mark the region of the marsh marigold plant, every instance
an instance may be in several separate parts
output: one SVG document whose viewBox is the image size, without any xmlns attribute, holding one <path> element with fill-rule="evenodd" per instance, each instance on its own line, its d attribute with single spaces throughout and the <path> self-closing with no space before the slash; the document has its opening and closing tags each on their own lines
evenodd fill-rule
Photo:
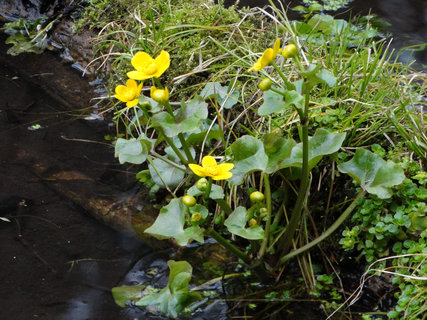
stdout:
<svg viewBox="0 0 427 320">
<path fill-rule="evenodd" d="M 202 166 L 194 164 L 189 164 L 190 169 L 198 176 L 203 177 L 210 177 L 214 180 L 224 180 L 228 179 L 232 177 L 232 173 L 229 171 L 234 167 L 234 163 L 227 163 L 217 164 L 216 160 L 211 156 L 205 156 L 202 160 Z"/>
</svg>

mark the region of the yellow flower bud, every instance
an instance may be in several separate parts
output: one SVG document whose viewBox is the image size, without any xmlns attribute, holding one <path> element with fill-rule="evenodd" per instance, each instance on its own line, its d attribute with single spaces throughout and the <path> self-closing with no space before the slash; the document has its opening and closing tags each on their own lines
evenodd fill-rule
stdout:
<svg viewBox="0 0 427 320">
<path fill-rule="evenodd" d="M 194 212 L 193 214 L 192 212 L 191 221 L 192 222 L 199 222 L 202 218 L 202 214 L 199 212 Z"/>
<path fill-rule="evenodd" d="M 193 207 L 196 203 L 196 199 L 192 196 L 188 195 L 184 195 L 186 196 L 183 196 L 182 201 L 184 205 L 188 207 Z"/>
<path fill-rule="evenodd" d="M 289 44 L 283 49 L 282 54 L 284 58 L 290 58 L 295 57 L 298 53 L 298 49 L 296 45 L 294 44 Z"/>
<path fill-rule="evenodd" d="M 249 227 L 255 227 L 257 226 L 257 222 L 256 219 L 252 218 L 253 219 L 250 219 L 248 223 Z"/>
<path fill-rule="evenodd" d="M 163 89 L 159 89 L 154 86 L 152 86 L 150 91 L 150 95 L 153 100 L 159 103 L 163 103 L 169 100 L 169 93 L 167 88 Z"/>
</svg>

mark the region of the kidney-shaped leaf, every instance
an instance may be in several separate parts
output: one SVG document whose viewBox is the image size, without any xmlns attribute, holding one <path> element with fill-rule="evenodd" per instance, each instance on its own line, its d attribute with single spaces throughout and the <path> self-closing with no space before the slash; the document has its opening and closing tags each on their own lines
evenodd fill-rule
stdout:
<svg viewBox="0 0 427 320">
<path fill-rule="evenodd" d="M 262 142 L 258 139 L 254 137 L 250 136 L 243 136 L 234 142 L 231 146 L 231 150 L 234 157 L 234 167 L 231 171 L 233 175 L 229 180 L 231 182 L 235 184 L 239 184 L 243 182 L 243 179 L 246 174 L 258 170 L 265 170 L 268 162 L 268 158 L 264 151 L 264 146 Z"/>
<path fill-rule="evenodd" d="M 280 94 L 270 90 L 263 92 L 263 97 L 264 101 L 263 103 L 258 110 L 258 114 L 261 116 L 265 116 L 274 113 L 278 113 L 284 111 L 285 107 L 285 104 L 284 97 Z"/>
<path fill-rule="evenodd" d="M 189 288 L 189 284 L 192 274 L 192 267 L 187 261 L 177 261 L 169 260 L 168 264 L 170 272 L 168 285 L 157 293 L 147 295 L 135 303 L 136 306 L 148 308 L 151 312 L 157 312 L 172 318 L 176 318 L 184 313 L 186 307 L 187 307 L 192 303 L 199 300 L 202 298 L 200 294 L 196 292 L 190 292 Z"/>
<path fill-rule="evenodd" d="M 181 198 L 177 199 L 172 199 L 169 204 L 161 209 L 157 218 L 153 225 L 148 228 L 144 231 L 159 239 L 174 238 L 180 246 L 185 246 L 193 239 L 202 243 L 204 242 L 203 231 L 199 226 L 194 226 L 184 229 L 185 215 L 187 211 L 187 207 L 182 202 Z"/>
<path fill-rule="evenodd" d="M 152 122 L 153 126 L 158 126 L 162 127 L 165 133 L 169 137 L 174 137 L 180 133 L 189 132 L 198 129 L 202 120 L 206 119 L 208 114 L 207 105 L 200 96 L 196 96 L 196 97 L 187 103 L 183 103 L 180 109 L 174 112 L 174 117 L 167 112 L 161 112 L 156 114 L 152 116 Z"/>
<path fill-rule="evenodd" d="M 115 157 L 118 157 L 121 165 L 126 162 L 136 164 L 140 164 L 145 161 L 148 154 L 148 149 L 147 144 L 150 144 L 150 142 L 144 143 L 143 141 L 132 138 L 128 140 L 120 138 L 115 142 Z"/>
<path fill-rule="evenodd" d="M 372 194 L 374 194 L 383 199 L 392 197 L 391 187 L 398 185 L 404 180 L 405 176 L 403 170 L 399 165 L 389 162 L 387 162 L 382 159 L 376 154 L 364 149 L 357 149 L 354 157 L 349 161 L 338 165 L 338 168 L 341 172 L 346 173 L 358 182 L 363 189 Z"/>
<path fill-rule="evenodd" d="M 227 228 L 229 232 L 237 235 L 246 239 L 254 240 L 263 239 L 264 235 L 264 231 L 261 226 L 249 227 L 245 228 L 247 221 L 247 212 L 246 208 L 242 207 L 238 207 L 232 212 L 224 222 L 224 224 Z"/>
</svg>

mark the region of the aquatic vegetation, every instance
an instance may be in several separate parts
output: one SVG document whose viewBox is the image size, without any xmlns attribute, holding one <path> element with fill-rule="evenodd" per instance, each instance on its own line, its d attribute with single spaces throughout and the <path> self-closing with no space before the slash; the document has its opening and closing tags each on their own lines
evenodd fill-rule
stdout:
<svg viewBox="0 0 427 320">
<path fill-rule="evenodd" d="M 242 270 L 251 270 L 266 285 L 273 276 L 278 282 L 290 260 L 297 259 L 308 292 L 319 295 L 327 291 L 329 313 L 346 299 L 337 290 L 328 288 L 335 280 L 323 272 L 314 271 L 311 252 L 320 245 L 338 253 L 337 243 L 324 240 L 338 237 L 346 225 L 341 245 L 349 250 L 359 247 L 370 262 L 389 253 L 391 243 L 383 240 L 398 236 L 403 227 L 415 229 L 413 242 L 418 244 L 420 227 L 425 224 L 420 198 L 414 200 L 414 210 L 381 220 L 369 210 L 362 219 L 366 226 L 352 225 L 357 220 L 347 221 L 354 211 L 357 217 L 365 205 L 374 202 L 382 205 L 394 197 L 405 181 L 409 169 L 402 155 L 412 149 L 420 160 L 427 154 L 423 144 L 422 121 L 410 121 L 416 114 L 410 107 L 412 98 L 425 91 L 422 85 L 409 87 L 408 69 L 392 61 L 386 44 L 381 40 L 373 40 L 377 34 L 369 24 L 364 26 L 316 13 L 313 7 L 305 21 L 288 21 L 286 15 L 275 8 L 275 16 L 265 12 L 272 20 L 267 44 L 255 51 L 251 39 L 242 32 L 223 41 L 220 35 L 205 37 L 219 52 L 214 61 L 223 61 L 216 68 L 204 69 L 206 79 L 202 81 L 196 73 L 186 75 L 187 82 L 172 82 L 170 76 L 183 62 L 181 54 L 167 54 L 171 40 L 187 41 L 195 30 L 171 33 L 167 26 L 168 18 L 155 20 L 153 14 L 141 32 L 122 33 L 133 38 L 113 45 L 123 51 L 116 55 L 115 74 L 118 79 L 127 77 L 145 81 L 150 90 L 138 92 L 133 84 L 119 90 L 118 101 L 112 100 L 119 137 L 115 143 L 115 153 L 121 163 L 126 162 L 142 166 L 138 176 L 154 196 L 159 189 L 167 194 L 155 222 L 144 232 L 160 239 L 168 239 L 183 247 L 195 241 L 203 245 L 207 238 L 213 238 L 241 263 Z M 176 299 L 167 309 L 158 305 L 159 299 L 174 290 L 163 288 L 160 293 L 146 292 L 137 305 L 157 310 L 174 317 L 192 308 Z M 403 136 L 408 140 L 408 131 L 418 132 L 420 139 L 414 144 L 393 143 Z M 189 279 L 186 265 L 185 280 L 179 285 L 185 295 L 188 291 Z M 382 147 L 388 146 L 395 156 L 387 158 Z M 421 246 L 414 244 L 414 254 L 423 254 Z M 262 312 L 261 308 L 248 302 L 247 307 Z M 200 51 L 200 61 L 212 58 Z M 198 27 L 198 37 L 209 29 Z M 132 103 L 132 109 L 122 107 L 122 102 Z M 209 27 L 213 34 L 219 30 Z M 282 49 L 280 42 L 288 44 Z"/>
</svg>

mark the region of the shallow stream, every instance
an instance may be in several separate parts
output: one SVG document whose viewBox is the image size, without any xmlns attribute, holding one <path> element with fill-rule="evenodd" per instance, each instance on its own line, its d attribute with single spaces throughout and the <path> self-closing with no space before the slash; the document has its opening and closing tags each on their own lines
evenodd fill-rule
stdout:
<svg viewBox="0 0 427 320">
<path fill-rule="evenodd" d="M 15 57 L 7 56 L 4 36 L 0 38 L 0 216 L 6 218 L 11 222 L 0 221 L 0 251 L 1 255 L 0 274 L 0 319 L 11 320 L 47 319 L 58 320 L 161 319 L 130 308 L 123 310 L 114 303 L 110 289 L 123 281 L 129 284 L 143 280 L 155 284 L 165 283 L 163 271 L 166 266 L 165 261 L 172 255 L 168 251 L 154 253 L 143 243 L 118 233 L 103 225 L 91 217 L 79 206 L 55 192 L 44 180 L 35 174 L 34 168 L 41 163 L 51 165 L 53 171 L 71 169 L 83 174 L 91 181 L 83 192 L 89 194 L 99 192 L 89 186 L 102 185 L 117 187 L 117 193 L 98 195 L 102 197 L 115 197 L 126 189 L 132 191 L 135 173 L 132 168 L 125 168 L 115 163 L 112 147 L 105 143 L 104 136 L 111 129 L 104 122 L 85 120 L 80 116 L 87 112 L 86 108 L 93 105 L 94 87 L 76 71 L 61 62 L 59 57 L 49 52 L 39 55 L 26 54 Z M 392 24 L 391 30 L 394 34 L 396 47 L 427 42 L 427 1 L 369 1 L 355 0 L 350 5 L 358 12 L 367 13 L 369 7 Z M 197 319 L 225 319 L 227 307 L 222 303 L 218 303 L 197 315 Z M 315 319 L 316 310 L 314 305 L 308 304 L 296 313 L 285 313 L 281 319 Z M 425 50 L 415 53 L 417 61 L 426 64 L 427 55 Z M 247 1 L 240 4 L 263 5 L 262 1 Z M 143 271 L 155 269 L 159 276 Z M 71 99 L 65 92 L 75 92 Z M 311 308 L 315 311 L 309 315 L 305 312 Z"/>
</svg>

